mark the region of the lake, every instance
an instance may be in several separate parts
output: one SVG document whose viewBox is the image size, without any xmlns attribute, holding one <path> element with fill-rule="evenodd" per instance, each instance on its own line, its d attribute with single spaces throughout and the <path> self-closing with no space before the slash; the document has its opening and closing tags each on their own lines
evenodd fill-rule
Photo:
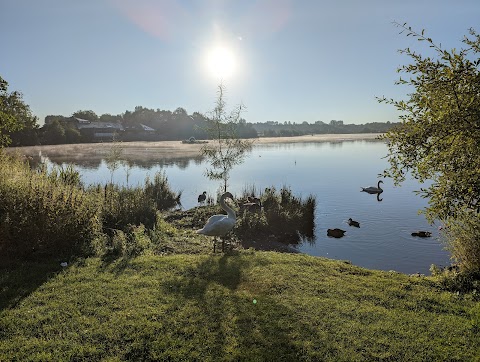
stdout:
<svg viewBox="0 0 480 362">
<path fill-rule="evenodd" d="M 395 187 L 391 179 L 383 179 L 383 192 L 379 202 L 376 196 L 360 191 L 362 187 L 377 186 L 378 176 L 388 165 L 386 159 L 387 147 L 383 142 L 374 140 L 357 140 L 351 141 L 256 144 L 243 164 L 236 167 L 231 174 L 229 190 L 234 194 L 240 195 L 244 189 L 253 186 L 258 190 L 273 186 L 278 189 L 286 185 L 296 195 L 305 197 L 311 194 L 317 197 L 317 206 L 315 220 L 316 228 L 313 242 L 304 242 L 296 247 L 302 253 L 349 261 L 356 265 L 372 269 L 391 270 L 408 274 L 417 273 L 428 274 L 431 263 L 441 266 L 450 265 L 449 254 L 439 241 L 439 225 L 429 225 L 423 215 L 419 215 L 418 211 L 427 205 L 427 201 L 413 192 L 422 186 L 415 180 L 409 179 L 399 187 Z M 207 166 L 201 157 L 179 158 L 163 158 L 151 151 L 148 158 L 138 161 L 132 160 L 129 169 L 128 185 L 143 184 L 146 176 L 153 177 L 157 171 L 165 172 L 174 191 L 182 191 L 182 208 L 187 209 L 197 206 L 197 196 L 205 190 L 210 195 L 215 195 L 221 183 L 209 180 L 203 175 Z M 82 160 L 72 156 L 70 160 L 80 172 L 85 184 L 110 182 L 112 176 L 115 183 L 127 185 L 127 168 L 121 167 L 111 175 L 104 160 Z M 328 237 L 325 232 L 329 228 L 340 228 L 347 231 L 344 237 L 339 239 Z M 420 238 L 411 236 L 412 231 L 424 230 L 432 232 L 431 238 Z M 346 223 L 349 217 L 360 222 L 360 228 L 351 227 Z M 61 163 L 69 162 L 68 158 L 63 157 Z M 42 155 L 48 159 L 48 152 Z"/>
</svg>

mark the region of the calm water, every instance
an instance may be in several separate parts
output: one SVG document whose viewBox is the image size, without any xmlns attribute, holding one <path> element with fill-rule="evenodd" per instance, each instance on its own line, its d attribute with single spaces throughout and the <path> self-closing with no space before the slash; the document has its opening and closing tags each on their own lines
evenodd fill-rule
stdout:
<svg viewBox="0 0 480 362">
<path fill-rule="evenodd" d="M 421 187 L 415 180 L 408 180 L 399 187 L 394 187 L 392 180 L 384 179 L 382 201 L 377 201 L 377 197 L 360 191 L 362 186 L 377 186 L 378 176 L 388 165 L 384 157 L 387 151 L 386 144 L 376 141 L 330 142 L 256 145 L 246 161 L 232 171 L 229 190 L 238 196 L 247 186 L 254 185 L 258 191 L 274 185 L 277 189 L 285 185 L 291 188 L 294 194 L 302 196 L 315 195 L 317 200 L 315 239 L 313 243 L 305 242 L 298 246 L 299 251 L 312 255 L 351 261 L 353 264 L 373 269 L 392 270 L 405 273 L 428 273 L 431 264 L 449 265 L 449 255 L 438 240 L 438 225 L 429 225 L 418 211 L 427 205 L 427 201 L 413 193 Z M 201 158 L 177 160 L 153 160 L 142 165 L 132 165 L 128 185 L 143 184 L 146 176 L 154 176 L 156 172 L 164 170 L 173 189 L 182 192 L 182 204 L 185 209 L 197 206 L 197 197 L 203 190 L 214 196 L 219 186 L 218 182 L 208 180 L 204 175 L 206 165 Z M 100 164 L 76 165 L 81 174 L 85 184 L 110 182 L 111 174 L 103 160 Z M 326 229 L 339 227 L 347 231 L 342 239 L 326 237 Z M 120 168 L 113 173 L 114 182 L 126 185 L 126 169 Z M 411 231 L 426 230 L 432 232 L 432 238 L 416 238 L 411 236 Z M 360 222 L 361 228 L 351 227 L 346 223 L 349 217 Z"/>
</svg>

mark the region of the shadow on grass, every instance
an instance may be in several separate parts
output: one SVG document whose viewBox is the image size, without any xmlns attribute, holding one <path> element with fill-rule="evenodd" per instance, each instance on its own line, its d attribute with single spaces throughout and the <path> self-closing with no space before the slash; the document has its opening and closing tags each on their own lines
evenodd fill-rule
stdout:
<svg viewBox="0 0 480 362">
<path fill-rule="evenodd" d="M 44 283 L 56 275 L 63 269 L 58 260 L 54 259 L 22 260 L 13 259 L 5 260 L 5 258 L 0 258 L 0 310 L 8 309 L 14 307 Z"/>
<path fill-rule="evenodd" d="M 293 306 L 280 305 L 274 297 L 266 295 L 265 291 L 248 290 L 254 287 L 244 273 L 251 269 L 251 259 L 233 254 L 234 255 L 211 256 L 193 267 L 187 268 L 182 277 L 170 281 L 164 284 L 164 293 L 176 294 L 179 300 L 191 301 L 200 309 L 210 335 L 218 348 L 212 357 L 222 359 L 227 355 L 234 359 L 238 358 L 242 360 L 296 360 L 304 353 L 292 339 L 294 333 L 284 321 L 283 315 L 294 315 Z"/>
</svg>

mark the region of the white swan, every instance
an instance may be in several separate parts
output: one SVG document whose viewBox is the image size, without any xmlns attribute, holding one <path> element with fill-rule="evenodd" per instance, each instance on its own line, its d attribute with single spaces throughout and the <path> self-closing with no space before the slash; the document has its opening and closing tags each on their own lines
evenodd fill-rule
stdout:
<svg viewBox="0 0 480 362">
<path fill-rule="evenodd" d="M 379 186 L 381 185 L 379 184 L 384 182 L 381 180 L 379 180 L 377 186 L 377 187 L 372 186 L 364 188 L 363 186 L 361 191 L 363 191 L 372 194 L 379 194 L 383 192 L 383 189 Z"/>
<path fill-rule="evenodd" d="M 216 238 L 225 236 L 235 225 L 236 220 L 236 216 L 235 211 L 231 208 L 225 203 L 225 199 L 229 198 L 233 200 L 233 195 L 229 192 L 225 192 L 221 197 L 219 202 L 223 210 L 227 212 L 227 215 L 214 215 L 210 217 L 205 225 L 202 229 L 196 230 L 196 233 L 205 235 L 210 236 L 214 236 L 214 251 L 215 253 L 216 242 Z M 224 249 L 224 241 L 222 238 L 222 252 Z"/>
</svg>

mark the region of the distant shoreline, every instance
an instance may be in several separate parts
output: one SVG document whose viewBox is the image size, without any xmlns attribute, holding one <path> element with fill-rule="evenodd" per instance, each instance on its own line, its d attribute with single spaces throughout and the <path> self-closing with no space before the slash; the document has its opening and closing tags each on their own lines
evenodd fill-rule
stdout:
<svg viewBox="0 0 480 362">
<path fill-rule="evenodd" d="M 159 141 L 155 142 L 143 141 L 137 141 L 133 142 L 121 142 L 121 147 L 125 156 L 134 155 L 148 155 L 165 158 L 176 158 L 197 157 L 201 155 L 201 149 L 204 144 L 196 143 L 182 143 L 182 141 Z M 101 157 L 109 152 L 113 143 L 105 142 L 103 143 L 92 143 L 49 145 L 14 147 L 5 148 L 6 152 L 11 153 L 18 153 L 22 155 L 34 157 L 43 154 L 49 157 L 60 156 L 69 156 L 75 158 L 90 157 L 94 156 Z M 362 134 L 319 134 L 289 137 L 264 137 L 253 139 L 254 145 L 263 144 L 313 142 L 332 142 L 374 140 L 382 134 L 379 133 L 366 133 Z"/>
</svg>

